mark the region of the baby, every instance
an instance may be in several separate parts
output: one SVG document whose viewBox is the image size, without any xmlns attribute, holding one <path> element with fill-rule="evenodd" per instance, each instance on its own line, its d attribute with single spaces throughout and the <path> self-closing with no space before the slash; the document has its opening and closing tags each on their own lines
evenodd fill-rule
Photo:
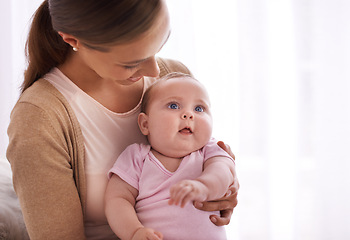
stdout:
<svg viewBox="0 0 350 240">
<path fill-rule="evenodd" d="M 150 145 L 136 144 L 130 145 L 120 156 L 109 173 L 110 179 L 106 191 L 105 210 L 109 224 L 118 237 L 122 239 L 189 239 L 193 240 L 198 239 L 226 239 L 224 227 L 215 226 L 208 217 L 214 213 L 197 210 L 190 202 L 197 201 L 201 202 L 219 199 L 224 196 L 233 180 L 234 161 L 227 153 L 218 146 L 215 140 L 211 138 L 212 130 L 212 119 L 208 94 L 203 85 L 188 75 L 177 73 L 172 73 L 160 79 L 145 92 L 138 121 L 139 127 L 142 133 L 147 136 Z"/>
</svg>

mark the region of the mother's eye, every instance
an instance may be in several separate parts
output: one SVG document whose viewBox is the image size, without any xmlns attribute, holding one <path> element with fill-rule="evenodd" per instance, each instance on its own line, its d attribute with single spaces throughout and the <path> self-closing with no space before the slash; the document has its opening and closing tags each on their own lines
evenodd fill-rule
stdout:
<svg viewBox="0 0 350 240">
<path fill-rule="evenodd" d="M 123 67 L 128 70 L 132 70 L 137 68 L 138 66 L 139 65 L 127 66 L 129 65 L 124 65 Z"/>
</svg>

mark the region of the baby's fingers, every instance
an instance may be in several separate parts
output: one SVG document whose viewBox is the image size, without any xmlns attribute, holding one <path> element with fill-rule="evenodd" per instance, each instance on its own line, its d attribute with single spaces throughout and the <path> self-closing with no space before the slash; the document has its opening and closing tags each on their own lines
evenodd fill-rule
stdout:
<svg viewBox="0 0 350 240">
<path fill-rule="evenodd" d="M 162 233 L 161 233 L 157 231 L 152 231 L 154 232 L 148 233 L 147 237 L 146 235 L 147 240 L 162 240 L 163 238 L 163 237 Z"/>
<path fill-rule="evenodd" d="M 189 185 L 184 183 L 181 183 L 177 184 L 170 189 L 170 197 L 169 204 L 172 205 L 172 204 L 179 205 L 182 207 L 184 207 L 187 202 L 191 200 L 191 197 L 189 196 L 193 189 L 192 185 Z"/>
<path fill-rule="evenodd" d="M 150 228 L 141 228 L 137 230 L 137 231 L 134 235 L 132 239 L 133 240 L 163 240 L 163 234 Z"/>
<path fill-rule="evenodd" d="M 154 233 L 156 236 L 157 237 L 156 240 L 163 240 L 163 234 L 161 232 L 155 231 L 154 232 Z"/>
</svg>

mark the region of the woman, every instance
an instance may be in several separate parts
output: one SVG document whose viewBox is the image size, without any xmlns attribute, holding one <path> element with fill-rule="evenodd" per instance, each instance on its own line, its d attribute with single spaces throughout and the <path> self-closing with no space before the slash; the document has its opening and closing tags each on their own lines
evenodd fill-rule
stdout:
<svg viewBox="0 0 350 240">
<path fill-rule="evenodd" d="M 11 115 L 7 156 L 12 166 L 14 186 L 20 202 L 30 239 L 117 239 L 108 225 L 103 210 L 104 206 L 103 197 L 107 182 L 106 174 L 115 160 L 126 146 L 136 142 L 141 143 L 146 141 L 145 137 L 139 132 L 136 119 L 139 112 L 139 104 L 145 90 L 158 76 L 174 71 L 189 73 L 188 69 L 178 62 L 154 58 L 170 36 L 169 17 L 165 3 L 160 0 L 122 0 L 118 1 L 104 0 L 97 1 L 89 0 L 51 0 L 43 2 L 35 14 L 27 42 L 28 64 L 22 88 L 22 94 Z M 227 224 L 237 201 L 238 180 L 234 180 L 231 197 L 208 203 L 195 203 L 196 207 L 203 210 L 222 210 L 221 216 L 211 216 L 211 220 L 218 225 Z M 222 145 L 224 149 L 233 155 L 228 146 Z"/>
</svg>

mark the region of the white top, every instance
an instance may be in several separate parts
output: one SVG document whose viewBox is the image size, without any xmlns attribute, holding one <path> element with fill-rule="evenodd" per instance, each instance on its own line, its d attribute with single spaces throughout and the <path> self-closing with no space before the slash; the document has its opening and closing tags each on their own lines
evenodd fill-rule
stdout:
<svg viewBox="0 0 350 240">
<path fill-rule="evenodd" d="M 104 212 L 104 194 L 108 180 L 106 176 L 108 172 L 122 151 L 129 145 L 133 143 L 147 143 L 147 141 L 140 131 L 137 124 L 137 118 L 140 111 L 140 102 L 135 108 L 128 112 L 124 113 L 116 113 L 111 111 L 102 105 L 83 91 L 71 81 L 57 68 L 53 68 L 44 78 L 56 87 L 65 97 L 74 111 L 80 125 L 84 139 L 85 149 L 85 168 L 87 184 L 86 214 L 84 219 L 85 223 L 85 231 L 88 239 L 117 239 L 108 225 Z M 155 79 L 144 77 L 144 92 Z"/>
</svg>

